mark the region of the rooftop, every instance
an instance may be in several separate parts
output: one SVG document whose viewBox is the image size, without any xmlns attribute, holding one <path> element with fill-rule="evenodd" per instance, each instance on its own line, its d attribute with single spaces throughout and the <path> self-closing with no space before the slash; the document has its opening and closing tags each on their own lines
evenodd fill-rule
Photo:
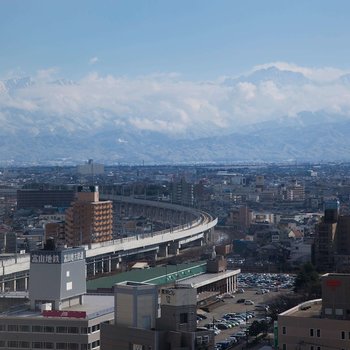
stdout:
<svg viewBox="0 0 350 350">
<path fill-rule="evenodd" d="M 239 274 L 241 270 L 239 269 L 235 269 L 237 270 L 226 270 L 225 272 L 211 273 L 204 273 L 200 275 L 189 278 L 185 278 L 187 279 L 182 283 L 185 284 L 190 284 L 195 288 L 197 288 L 207 284 L 215 282 L 222 279 L 222 278 L 234 276 Z"/>
<path fill-rule="evenodd" d="M 280 314 L 282 316 L 302 317 L 309 318 L 320 318 L 321 316 L 322 303 L 322 299 L 314 299 L 316 300 L 311 300 L 298 305 L 293 308 L 286 311 Z"/>
<path fill-rule="evenodd" d="M 126 281 L 141 282 L 159 285 L 163 285 L 187 278 L 202 274 L 206 272 L 206 261 L 200 261 L 198 262 L 186 263 L 182 264 L 162 266 L 152 268 L 138 269 L 115 275 L 109 276 L 87 281 L 87 290 L 91 291 L 99 289 L 110 289 L 117 283 L 121 283 Z"/>
<path fill-rule="evenodd" d="M 86 312 L 86 319 L 92 319 L 102 315 L 114 312 L 114 296 L 104 295 L 96 295 L 88 294 L 83 297 L 83 305 L 76 305 L 65 308 L 59 311 L 66 312 Z M 42 318 L 44 317 L 40 311 L 35 311 L 24 308 L 26 307 L 23 304 L 23 308 L 17 307 L 14 309 L 4 313 L 0 314 L 0 318 L 5 317 L 23 317 Z"/>
</svg>

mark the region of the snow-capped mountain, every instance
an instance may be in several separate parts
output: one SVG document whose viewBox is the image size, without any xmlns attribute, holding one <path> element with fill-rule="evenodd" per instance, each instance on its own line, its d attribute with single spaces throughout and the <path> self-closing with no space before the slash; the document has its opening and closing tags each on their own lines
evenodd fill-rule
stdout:
<svg viewBox="0 0 350 350">
<path fill-rule="evenodd" d="M 294 158 L 302 160 L 326 160 L 333 159 L 346 160 L 350 158 L 350 98 L 350 76 L 345 72 L 338 77 L 323 84 L 298 71 L 289 70 L 272 66 L 254 70 L 249 74 L 217 81 L 204 82 L 190 81 L 171 76 L 154 76 L 133 78 L 106 76 L 92 74 L 76 81 L 63 78 L 41 79 L 26 77 L 0 81 L 0 162 L 12 159 L 18 162 L 47 162 L 54 159 L 68 158 L 77 162 L 90 157 L 109 163 L 122 162 L 135 163 L 143 161 L 155 163 L 251 160 L 281 160 Z"/>
</svg>

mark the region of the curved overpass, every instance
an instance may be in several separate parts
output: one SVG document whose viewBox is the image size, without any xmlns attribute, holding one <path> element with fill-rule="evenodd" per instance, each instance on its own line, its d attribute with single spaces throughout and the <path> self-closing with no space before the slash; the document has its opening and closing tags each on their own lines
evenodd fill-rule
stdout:
<svg viewBox="0 0 350 350">
<path fill-rule="evenodd" d="M 160 257 L 165 257 L 169 254 L 173 255 L 177 255 L 182 246 L 193 241 L 197 241 L 200 245 L 208 240 L 208 235 L 213 229 L 217 223 L 217 220 L 207 213 L 188 207 L 162 202 L 158 202 L 128 197 L 117 196 L 109 194 L 101 194 L 101 199 L 122 203 L 135 208 L 139 214 L 142 210 L 150 212 L 156 216 L 166 218 L 169 212 L 175 213 L 175 220 L 180 223 L 185 218 L 192 218 L 192 220 L 165 230 L 150 233 L 140 234 L 130 237 L 118 239 L 106 242 L 92 244 L 85 246 L 87 262 L 87 267 L 88 275 L 94 275 L 101 272 L 110 272 L 118 267 L 123 257 L 140 254 L 148 252 L 154 252 L 155 258 Z"/>
<path fill-rule="evenodd" d="M 217 223 L 217 219 L 206 213 L 192 208 L 161 202 L 157 202 L 146 200 L 105 194 L 101 194 L 101 198 L 121 203 L 133 207 L 137 210 L 143 210 L 149 215 L 155 215 L 166 220 L 170 217 L 174 220 L 175 225 L 166 230 L 136 235 L 131 237 L 117 239 L 106 242 L 85 245 L 87 272 L 88 276 L 92 276 L 104 272 L 110 272 L 120 267 L 122 260 L 129 256 L 137 257 L 143 254 L 153 254 L 154 258 L 165 257 L 169 254 L 176 255 L 185 244 L 196 241 L 201 245 L 208 240 L 208 235 L 214 228 Z M 26 290 L 28 285 L 30 258 L 29 254 L 24 254 L 16 257 L 6 257 L 0 261 L 0 291 L 9 290 Z"/>
</svg>

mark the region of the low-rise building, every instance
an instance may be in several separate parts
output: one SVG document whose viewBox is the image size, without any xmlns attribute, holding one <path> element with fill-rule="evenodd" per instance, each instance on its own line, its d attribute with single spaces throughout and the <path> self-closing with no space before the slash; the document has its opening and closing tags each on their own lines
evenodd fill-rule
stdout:
<svg viewBox="0 0 350 350">
<path fill-rule="evenodd" d="M 29 296 L 30 304 L 24 304 L 8 310 L 0 315 L 0 349 L 50 349 L 81 350 L 100 349 L 100 328 L 102 323 L 111 322 L 114 318 L 114 307 L 113 296 L 85 295 L 86 290 L 85 273 L 85 257 L 83 248 L 58 249 L 48 244 L 45 250 L 38 251 L 31 253 Z"/>
<path fill-rule="evenodd" d="M 197 329 L 196 320 L 197 294 L 196 289 L 189 286 L 178 285 L 160 290 L 160 315 L 158 315 L 158 291 L 155 285 L 131 282 L 116 285 L 115 292 L 115 324 L 103 324 L 101 331 L 101 342 L 103 350 L 136 350 L 140 349 L 155 350 L 179 349 L 184 350 L 205 350 L 214 349 L 214 333 L 210 330 Z"/>
<path fill-rule="evenodd" d="M 331 349 L 349 349 L 350 339 L 350 300 L 348 294 L 350 287 L 350 275 L 330 273 L 322 276 L 322 299 L 310 300 L 284 312 L 278 316 L 278 348 L 283 350 L 300 349 L 314 350 Z"/>
</svg>

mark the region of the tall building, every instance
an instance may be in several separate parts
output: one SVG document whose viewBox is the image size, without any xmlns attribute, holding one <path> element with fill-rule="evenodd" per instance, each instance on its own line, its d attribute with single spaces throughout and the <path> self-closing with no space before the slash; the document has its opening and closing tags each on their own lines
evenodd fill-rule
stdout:
<svg viewBox="0 0 350 350">
<path fill-rule="evenodd" d="M 286 195 L 286 199 L 290 201 L 304 201 L 305 199 L 305 188 L 304 186 L 300 184 L 295 180 L 288 186 L 287 185 Z"/>
<path fill-rule="evenodd" d="M 320 223 L 316 225 L 314 249 L 314 263 L 320 271 L 327 271 L 350 272 L 350 215 L 339 215 L 339 201 L 327 201 L 325 204 L 325 214 Z"/>
<path fill-rule="evenodd" d="M 193 184 L 186 182 L 185 179 L 181 179 L 181 181 L 171 183 L 171 195 L 172 203 L 188 206 L 193 206 L 194 202 L 194 188 Z"/>
<path fill-rule="evenodd" d="M 348 296 L 348 292 L 350 287 L 350 274 L 327 274 L 322 276 L 322 299 L 313 300 L 305 302 L 283 313 L 278 316 L 278 349 L 288 350 L 301 349 L 313 350 L 330 349 L 349 349 L 350 339 L 350 300 Z"/>
<path fill-rule="evenodd" d="M 158 318 L 158 291 L 156 286 L 143 283 L 126 282 L 115 286 L 115 304 L 116 312 L 115 325 L 103 325 L 101 332 L 101 345 L 104 350 L 136 350 L 140 349 L 155 350 L 173 350 L 177 349 L 186 350 L 207 350 L 214 349 L 214 333 L 209 330 L 197 330 L 196 317 L 197 290 L 189 286 L 178 286 L 167 288 L 161 288 L 160 293 L 161 306 Z"/>
<path fill-rule="evenodd" d="M 77 166 L 77 172 L 82 175 L 88 175 L 92 176 L 105 174 L 104 173 L 104 165 L 102 164 L 96 163 L 92 160 L 94 159 L 89 159 L 87 163 L 80 165 Z"/>
<path fill-rule="evenodd" d="M 336 232 L 337 224 L 336 222 L 331 222 L 322 217 L 322 221 L 316 225 L 315 231 L 314 252 L 314 257 L 313 262 L 319 271 L 328 271 L 333 270 L 334 266 L 334 240 Z"/>
<path fill-rule="evenodd" d="M 107 241 L 112 239 L 113 227 L 113 216 L 112 201 L 100 201 L 99 198 L 98 186 L 82 187 L 78 187 L 76 200 L 72 204 L 66 211 L 65 234 L 66 244 L 69 246 L 78 246 L 84 244 Z"/>
<path fill-rule="evenodd" d="M 263 175 L 257 175 L 255 181 L 256 186 L 255 186 L 258 191 L 262 191 L 264 189 L 265 183 L 265 179 Z"/>
<path fill-rule="evenodd" d="M 114 317 L 113 296 L 85 295 L 86 288 L 85 271 L 85 253 L 84 248 L 56 249 L 53 244 L 48 244 L 45 250 L 37 251 L 31 254 L 30 270 L 29 303 L 2 313 L 0 317 L 0 349 L 43 349 L 100 350 L 100 328 L 102 323 L 108 323 L 113 321 Z"/>
</svg>

